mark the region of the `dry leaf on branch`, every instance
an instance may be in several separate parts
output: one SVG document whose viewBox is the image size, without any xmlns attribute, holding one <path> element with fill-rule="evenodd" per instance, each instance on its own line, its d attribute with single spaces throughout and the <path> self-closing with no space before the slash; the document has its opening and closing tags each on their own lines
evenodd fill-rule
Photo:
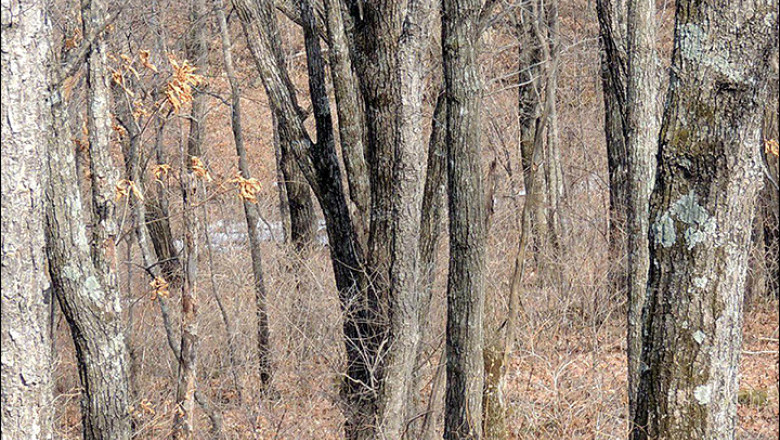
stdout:
<svg viewBox="0 0 780 440">
<path fill-rule="evenodd" d="M 157 181 L 161 182 L 166 179 L 171 171 L 171 166 L 167 164 L 159 164 L 154 166 L 153 171 L 154 176 Z"/>
<path fill-rule="evenodd" d="M 127 197 L 129 199 L 130 194 L 136 197 L 139 202 L 144 200 L 143 196 L 141 192 L 137 186 L 133 181 L 126 179 L 122 179 L 117 182 L 116 187 L 116 200 L 117 202 L 123 198 L 123 197 Z"/>
<path fill-rule="evenodd" d="M 254 203 L 258 203 L 257 194 L 261 188 L 261 184 L 259 180 L 255 178 L 244 179 L 238 172 L 235 177 L 228 182 L 236 184 L 239 190 L 239 196 L 244 200 Z"/>
<path fill-rule="evenodd" d="M 206 182 L 210 182 L 213 180 L 201 159 L 196 156 L 191 156 L 191 164 L 193 172 L 197 177 L 206 181 Z"/>
<path fill-rule="evenodd" d="M 158 296 L 166 298 L 170 295 L 168 290 L 169 284 L 163 277 L 157 276 L 153 281 L 148 284 L 153 288 L 153 292 L 151 298 L 152 300 L 156 300 Z"/>
<path fill-rule="evenodd" d="M 173 69 L 173 75 L 167 86 L 165 93 L 167 100 L 176 112 L 180 111 L 181 107 L 193 99 L 192 88 L 200 84 L 204 81 L 204 77 L 195 73 L 196 67 L 190 65 L 188 61 L 184 60 L 180 63 L 171 55 L 169 55 L 169 61 Z"/>
<path fill-rule="evenodd" d="M 765 140 L 765 153 L 768 155 L 780 156 L 780 145 L 777 140 L 773 139 L 769 139 Z"/>
</svg>

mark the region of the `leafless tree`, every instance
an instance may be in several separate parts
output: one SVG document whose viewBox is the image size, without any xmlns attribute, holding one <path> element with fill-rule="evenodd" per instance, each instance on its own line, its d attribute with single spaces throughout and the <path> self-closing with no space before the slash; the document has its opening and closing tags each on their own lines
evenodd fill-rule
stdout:
<svg viewBox="0 0 780 440">
<path fill-rule="evenodd" d="M 754 202 L 761 185 L 761 133 L 762 105 L 766 97 L 770 57 L 777 47 L 777 4 L 775 0 L 740 2 L 678 2 L 669 94 L 661 128 L 656 183 L 650 201 L 650 252 L 649 295 L 643 327 L 642 367 L 632 439 L 661 438 L 689 439 L 710 438 L 735 438 L 737 415 L 738 370 L 742 339 L 742 305 Z"/>
</svg>

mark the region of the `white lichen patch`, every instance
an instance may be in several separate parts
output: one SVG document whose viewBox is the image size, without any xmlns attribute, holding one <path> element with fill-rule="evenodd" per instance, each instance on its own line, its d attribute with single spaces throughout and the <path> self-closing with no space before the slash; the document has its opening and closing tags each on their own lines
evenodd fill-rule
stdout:
<svg viewBox="0 0 780 440">
<path fill-rule="evenodd" d="M 693 335 L 693 339 L 699 344 L 702 344 L 706 337 L 705 332 L 704 334 L 701 330 L 697 330 Z"/>
<path fill-rule="evenodd" d="M 703 289 L 707 287 L 708 281 L 707 277 L 694 277 L 692 280 L 693 284 L 697 287 L 701 289 Z"/>
<path fill-rule="evenodd" d="M 733 62 L 723 54 L 728 54 L 727 48 L 722 48 L 714 50 L 710 49 L 705 52 L 705 48 L 713 43 L 706 41 L 710 38 L 701 26 L 692 23 L 688 23 L 679 27 L 679 50 L 682 57 L 707 66 L 733 83 L 738 84 L 743 84 L 747 82 L 744 70 L 737 62 Z"/>
<path fill-rule="evenodd" d="M 710 216 L 706 209 L 699 204 L 697 195 L 692 190 L 690 193 L 682 196 L 652 225 L 656 244 L 660 244 L 665 247 L 671 247 L 676 242 L 675 221 L 688 225 L 683 234 L 689 250 L 701 243 L 714 234 L 716 227 L 715 219 Z"/>
<path fill-rule="evenodd" d="M 652 225 L 654 239 L 656 244 L 659 244 L 666 248 L 671 247 L 676 242 L 676 234 L 673 219 L 666 213 L 664 213 L 659 220 Z"/>
<path fill-rule="evenodd" d="M 693 393 L 695 398 L 698 403 L 702 405 L 706 405 L 710 403 L 711 395 L 711 388 L 709 384 L 704 384 L 706 385 L 701 385 L 696 387 Z"/>
</svg>

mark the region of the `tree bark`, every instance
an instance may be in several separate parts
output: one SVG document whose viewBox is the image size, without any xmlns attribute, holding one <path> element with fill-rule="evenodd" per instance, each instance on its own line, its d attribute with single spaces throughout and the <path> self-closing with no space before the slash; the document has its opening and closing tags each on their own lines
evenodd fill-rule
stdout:
<svg viewBox="0 0 780 440">
<path fill-rule="evenodd" d="M 248 200 L 243 200 L 244 210 L 249 233 L 249 240 L 256 304 L 259 361 L 258 365 L 262 390 L 270 385 L 272 374 L 270 335 L 266 302 L 266 294 L 262 264 L 262 256 L 258 226 L 260 219 L 257 205 Z M 240 89 L 233 65 L 232 52 L 229 32 L 221 0 L 216 0 L 217 18 L 222 42 L 224 66 L 231 88 L 231 124 L 239 165 L 239 170 L 243 179 L 251 179 L 246 150 L 244 144 L 241 118 Z"/>
<path fill-rule="evenodd" d="M 478 439 L 482 437 L 483 340 L 483 311 L 484 305 L 483 276 L 485 265 L 485 224 L 484 199 L 480 161 L 480 106 L 482 89 L 477 58 L 479 51 L 479 19 L 481 11 L 481 2 L 477 0 L 443 0 L 442 5 L 442 43 L 445 85 L 447 97 L 447 128 L 450 235 L 450 257 L 447 298 L 447 382 L 444 439 Z"/>
<path fill-rule="evenodd" d="M 628 369 L 629 415 L 631 420 L 635 412 L 635 397 L 638 384 L 642 343 L 642 311 L 646 301 L 649 264 L 648 233 L 649 197 L 654 186 L 659 123 L 657 115 L 658 75 L 656 70 L 655 35 L 655 4 L 653 0 L 628 0 L 628 78 L 625 119 L 627 162 L 627 271 L 627 347 Z"/>
<path fill-rule="evenodd" d="M 534 165 L 533 157 L 534 153 L 536 127 L 539 123 L 542 110 L 542 65 L 544 61 L 540 45 L 545 43 L 539 40 L 533 29 L 532 20 L 537 20 L 533 12 L 537 8 L 535 0 L 531 0 L 525 4 L 525 8 L 521 12 L 521 23 L 517 26 L 521 42 L 519 49 L 519 88 L 518 86 L 520 139 L 519 138 L 521 164 L 523 173 L 526 201 L 530 193 L 535 193 L 539 203 L 534 203 L 534 210 L 531 214 L 531 220 L 534 230 L 529 245 L 533 246 L 535 250 L 540 250 L 547 239 L 547 181 L 544 161 L 539 161 Z"/>
<path fill-rule="evenodd" d="M 2 329 L 0 333 L 2 342 L 2 417 L 3 437 L 13 440 L 52 438 L 52 404 L 50 312 L 53 308 L 53 297 L 45 271 L 44 196 L 47 180 L 46 150 L 52 114 L 47 106 L 51 35 L 46 13 L 46 2 L 39 1 L 24 3 L 2 0 L 2 129 L 2 276 Z"/>
<path fill-rule="evenodd" d="M 650 252 L 649 295 L 643 327 L 644 342 L 633 439 L 734 439 L 737 427 L 738 368 L 741 349 L 742 301 L 755 196 L 761 185 L 760 144 L 761 105 L 765 100 L 769 58 L 777 43 L 777 0 L 759 0 L 742 2 L 710 1 L 706 2 L 678 1 L 669 95 L 661 127 L 656 184 L 650 200 Z"/>
<path fill-rule="evenodd" d="M 103 282 L 102 274 L 93 264 L 86 234 L 86 226 L 82 221 L 82 205 L 75 168 L 75 159 L 63 112 L 59 90 L 53 90 L 51 111 L 54 122 L 49 143 L 48 164 L 51 179 L 47 196 L 47 252 L 53 288 L 70 328 L 76 351 L 80 379 L 84 392 L 82 403 L 83 430 L 85 439 L 129 439 L 131 435 L 130 418 L 128 412 L 128 387 L 127 356 L 119 292 Z"/>
<path fill-rule="evenodd" d="M 625 224 L 627 220 L 627 204 L 628 192 L 626 136 L 626 96 L 628 61 L 626 50 L 626 34 L 627 8 L 624 0 L 597 0 L 596 4 L 598 16 L 600 33 L 601 71 L 602 88 L 605 111 L 605 129 L 609 178 L 609 222 L 608 226 L 610 270 L 609 275 L 610 298 L 621 298 L 627 284 L 625 273 L 626 261 L 626 238 Z"/>
</svg>

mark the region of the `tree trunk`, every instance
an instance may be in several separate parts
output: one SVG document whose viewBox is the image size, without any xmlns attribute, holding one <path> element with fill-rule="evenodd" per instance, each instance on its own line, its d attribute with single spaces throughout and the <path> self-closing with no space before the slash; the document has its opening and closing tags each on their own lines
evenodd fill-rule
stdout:
<svg viewBox="0 0 780 440">
<path fill-rule="evenodd" d="M 447 298 L 447 379 L 445 429 L 444 439 L 478 439 L 482 437 L 483 339 L 483 310 L 484 306 L 483 275 L 485 264 L 485 224 L 484 199 L 480 161 L 481 156 L 480 137 L 480 108 L 482 88 L 477 58 L 479 51 L 479 20 L 482 3 L 477 0 L 443 0 L 442 5 L 442 43 L 445 85 L 447 97 L 447 128 L 450 235 L 450 257 Z"/>
<path fill-rule="evenodd" d="M 627 205 L 627 304 L 627 337 L 629 420 L 633 418 L 635 411 L 635 397 L 638 384 L 642 346 L 642 311 L 646 301 L 649 264 L 648 235 L 649 197 L 654 186 L 659 123 L 657 115 L 658 76 L 656 68 L 655 37 L 655 0 L 628 0 L 628 79 L 625 120 L 626 124 L 627 178 L 628 182 Z"/>
<path fill-rule="evenodd" d="M 602 87 L 605 110 L 605 129 L 609 178 L 609 222 L 608 226 L 610 271 L 608 275 L 609 279 L 610 298 L 620 298 L 627 284 L 625 273 L 626 237 L 625 224 L 627 220 L 627 205 L 628 191 L 626 137 L 626 95 L 628 62 L 626 50 L 626 34 L 627 8 L 624 0 L 596 0 L 600 32 L 601 68 Z"/>
<path fill-rule="evenodd" d="M 522 11 L 521 23 L 518 27 L 521 41 L 519 52 L 520 66 L 518 94 L 519 95 L 520 155 L 523 173 L 526 201 L 529 194 L 534 193 L 540 203 L 535 203 L 534 210 L 531 214 L 531 222 L 534 228 L 531 245 L 537 250 L 541 249 L 547 238 L 547 183 L 544 161 L 539 161 L 534 168 L 533 159 L 536 128 L 539 123 L 542 109 L 542 85 L 541 81 L 543 57 L 540 45 L 545 43 L 540 41 L 534 32 L 531 20 L 537 19 L 527 8 Z M 537 255 L 537 251 L 532 254 Z"/>
<path fill-rule="evenodd" d="M 420 252 L 421 212 L 424 182 L 424 167 L 427 157 L 423 134 L 422 115 L 424 80 L 423 54 L 430 37 L 430 14 L 432 10 L 432 0 L 412 0 L 408 3 L 398 46 L 395 75 L 399 84 L 399 101 L 396 121 L 397 141 L 393 154 L 392 235 L 392 257 L 390 269 L 390 321 L 391 349 L 387 356 L 380 397 L 381 413 L 380 425 L 381 435 L 387 438 L 402 438 L 406 430 L 407 420 L 413 407 L 407 406 L 409 394 L 414 383 L 413 379 L 420 340 L 419 312 L 421 303 L 420 274 L 418 265 Z"/>
<path fill-rule="evenodd" d="M 558 118 L 557 111 L 557 95 L 560 45 L 558 7 L 558 0 L 550 0 L 541 3 L 538 19 L 540 28 L 547 27 L 547 40 L 542 40 L 541 35 L 538 39 L 543 42 L 547 62 L 545 92 L 547 128 L 547 144 L 545 169 L 547 185 L 547 227 L 550 241 L 556 253 L 560 253 L 562 228 L 561 217 L 561 207 L 564 187 L 559 140 Z"/>
<path fill-rule="evenodd" d="M 85 439 L 129 439 L 131 434 L 130 418 L 128 412 L 128 389 L 127 356 L 119 292 L 103 282 L 103 276 L 93 263 L 86 233 L 86 226 L 82 221 L 82 205 L 75 168 L 75 159 L 64 117 L 59 90 L 54 90 L 51 110 L 54 123 L 48 152 L 50 183 L 47 198 L 47 251 L 52 284 L 71 331 L 72 338 L 75 345 L 80 379 L 84 392 L 82 403 L 83 431 Z"/>
<path fill-rule="evenodd" d="M 177 410 L 174 418 L 173 439 L 192 439 L 195 431 L 194 407 L 197 374 L 197 351 L 199 342 L 197 317 L 199 285 L 197 277 L 198 271 L 198 248 L 200 224 L 195 208 L 198 203 L 198 181 L 194 171 L 193 161 L 202 155 L 206 98 L 202 91 L 196 89 L 193 94 L 192 103 L 189 119 L 190 123 L 186 151 L 182 151 L 182 164 L 180 172 L 183 213 L 184 253 L 184 282 L 182 286 L 181 348 L 176 395 Z M 207 12 L 205 0 L 192 0 L 190 12 L 190 25 L 192 29 L 187 41 L 187 56 L 202 75 L 207 69 L 207 57 L 208 53 L 205 16 Z"/>
<path fill-rule="evenodd" d="M 243 199 L 245 216 L 249 233 L 249 241 L 256 301 L 257 326 L 258 338 L 259 372 L 262 390 L 270 385 L 272 374 L 270 339 L 266 301 L 266 293 L 262 265 L 262 257 L 258 227 L 260 219 L 257 205 L 249 200 Z M 231 88 L 231 125 L 239 163 L 239 170 L 243 179 L 251 179 L 246 150 L 244 146 L 241 118 L 240 89 L 233 65 L 232 52 L 229 31 L 221 0 L 218 0 L 216 7 L 217 11 L 217 19 L 221 36 L 224 64 Z"/>
<path fill-rule="evenodd" d="M 329 55 L 331 74 L 336 102 L 341 149 L 348 181 L 350 199 L 354 205 L 353 222 L 357 227 L 361 242 L 365 247 L 369 228 L 370 189 L 365 154 L 366 136 L 365 117 L 359 92 L 359 84 L 354 72 L 344 23 L 341 0 L 324 0 L 327 23 L 327 29 L 329 45 Z"/>
<path fill-rule="evenodd" d="M 44 195 L 47 180 L 46 149 L 52 115 L 47 105 L 51 35 L 45 10 L 46 1 L 21 3 L 2 0 L 2 131 L 2 240 L 2 332 L 2 416 L 3 438 L 14 440 L 52 438 L 52 413 L 51 351 L 49 315 L 53 300 L 45 270 Z"/>
<path fill-rule="evenodd" d="M 738 2 L 678 2 L 669 95 L 661 127 L 656 184 L 650 200 L 650 252 L 649 295 L 643 327 L 643 363 L 632 439 L 733 439 L 737 430 L 738 371 L 741 348 L 742 303 L 754 201 L 761 184 L 760 145 L 761 104 L 765 101 L 769 58 L 777 46 L 777 0 L 758 0 Z"/>
</svg>

